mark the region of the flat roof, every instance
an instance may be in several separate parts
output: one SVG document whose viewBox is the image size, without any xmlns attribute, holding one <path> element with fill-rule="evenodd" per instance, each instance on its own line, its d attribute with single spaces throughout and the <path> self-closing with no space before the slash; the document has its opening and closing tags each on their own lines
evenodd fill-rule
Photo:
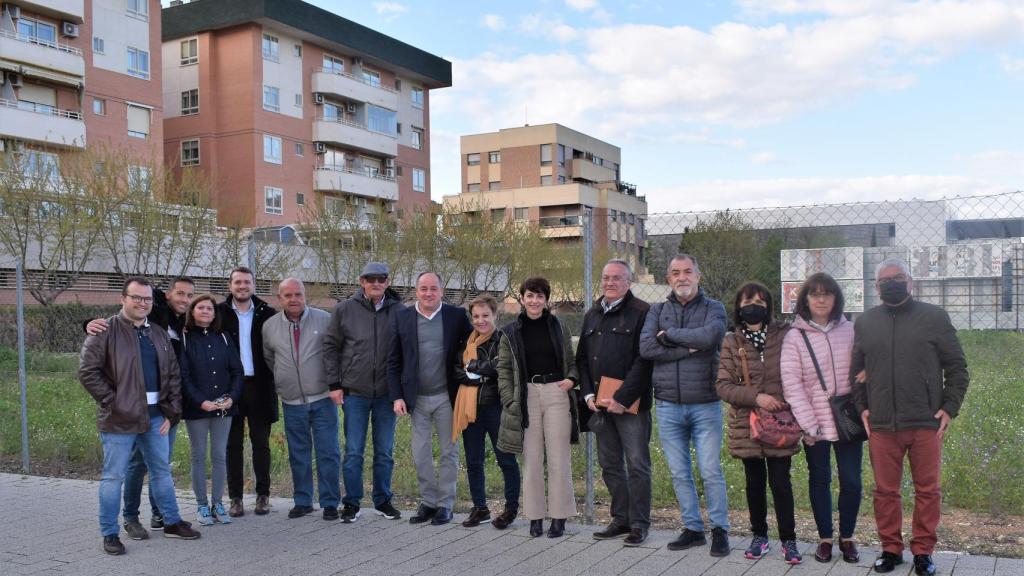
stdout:
<svg viewBox="0 0 1024 576">
<path fill-rule="evenodd" d="M 267 24 L 275 23 L 315 37 L 322 43 L 334 44 L 356 52 L 362 56 L 401 68 L 427 82 L 430 88 L 450 87 L 452 82 L 451 62 L 333 13 L 299 0 L 196 0 L 162 9 L 162 40 L 167 41 L 197 34 L 201 32 L 227 28 L 251 22 Z"/>
</svg>

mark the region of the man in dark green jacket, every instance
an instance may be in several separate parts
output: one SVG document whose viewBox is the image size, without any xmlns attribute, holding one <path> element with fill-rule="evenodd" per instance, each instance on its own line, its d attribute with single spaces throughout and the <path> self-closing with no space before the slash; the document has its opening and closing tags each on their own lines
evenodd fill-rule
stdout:
<svg viewBox="0 0 1024 576">
<path fill-rule="evenodd" d="M 851 374 L 854 402 L 869 432 L 869 451 L 875 478 L 874 510 L 882 551 L 874 566 L 876 572 L 889 572 L 903 562 L 902 507 L 900 492 L 904 457 L 909 454 L 915 494 L 911 545 L 916 575 L 935 574 L 935 567 L 930 556 L 936 544 L 941 508 L 940 476 L 942 439 L 951 419 L 957 416 L 968 386 L 969 376 L 963 352 L 948 314 L 940 307 L 914 300 L 911 294 L 913 281 L 906 262 L 893 258 L 882 261 L 876 269 L 876 288 L 883 304 L 865 312 L 856 322 Z"/>
</svg>

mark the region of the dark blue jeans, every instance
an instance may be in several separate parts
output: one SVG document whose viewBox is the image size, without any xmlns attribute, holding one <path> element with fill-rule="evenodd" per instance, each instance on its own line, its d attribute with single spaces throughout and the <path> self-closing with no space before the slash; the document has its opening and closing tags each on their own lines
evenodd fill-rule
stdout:
<svg viewBox="0 0 1024 576">
<path fill-rule="evenodd" d="M 137 442 L 132 453 L 124 480 L 124 491 L 123 500 L 124 506 L 122 515 L 125 522 L 138 521 L 140 513 L 141 495 L 144 480 L 147 473 L 147 469 L 142 452 Z M 149 493 L 152 517 L 163 517 L 156 502 L 151 481 Z M 168 435 L 170 460 L 173 460 L 173 456 L 177 424 L 170 428 Z"/>
<path fill-rule="evenodd" d="M 500 403 L 478 406 L 476 421 L 468 425 L 463 434 L 467 474 L 473 505 L 477 507 L 487 507 L 484 466 L 485 462 L 485 440 L 489 436 L 496 459 L 503 475 L 506 507 L 518 510 L 521 479 L 519 466 L 514 455 L 498 449 L 497 442 L 501 411 Z"/>
<path fill-rule="evenodd" d="M 318 483 L 319 503 L 321 507 L 337 507 L 340 499 L 340 467 L 339 422 L 337 407 L 330 398 L 324 398 L 308 404 L 282 404 L 283 408 L 286 438 L 289 451 L 289 461 L 294 486 L 293 499 L 296 506 L 311 506 L 313 495 L 313 453 L 315 449 Z"/>
<path fill-rule="evenodd" d="M 831 487 L 832 471 L 830 457 L 832 449 L 835 451 L 839 481 L 839 497 L 838 501 L 840 534 L 842 539 L 853 538 L 862 494 L 862 458 L 863 442 L 851 442 L 847 443 L 819 440 L 812 446 L 803 446 L 808 468 L 808 481 L 810 502 L 820 538 L 833 538 L 832 493 Z"/>
<path fill-rule="evenodd" d="M 392 404 L 386 397 L 374 399 L 351 395 L 346 395 L 343 406 L 345 441 L 343 467 L 342 471 L 345 488 L 345 495 L 342 500 L 343 504 L 359 507 L 364 492 L 363 479 L 364 456 L 366 445 L 368 426 L 372 425 L 373 459 L 371 499 L 375 507 L 391 500 L 392 496 L 391 483 L 394 464 L 393 453 L 396 419 Z"/>
</svg>

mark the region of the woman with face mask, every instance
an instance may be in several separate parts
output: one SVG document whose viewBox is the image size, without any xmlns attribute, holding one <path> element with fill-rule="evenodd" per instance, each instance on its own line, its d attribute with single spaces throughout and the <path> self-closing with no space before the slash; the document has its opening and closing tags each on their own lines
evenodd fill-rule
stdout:
<svg viewBox="0 0 1024 576">
<path fill-rule="evenodd" d="M 747 559 L 759 559 L 769 552 L 767 513 L 767 487 L 771 488 L 784 562 L 797 565 L 803 561 L 796 542 L 793 492 L 790 475 L 791 458 L 799 449 L 799 444 L 784 448 L 768 446 L 753 438 L 750 427 L 750 412 L 758 408 L 772 412 L 786 408 L 783 396 L 780 368 L 780 358 L 783 341 L 791 325 L 774 319 L 773 298 L 768 288 L 758 282 L 750 282 L 741 287 L 735 297 L 733 309 L 734 331 L 726 335 L 723 342 L 716 386 L 720 398 L 729 404 L 727 445 L 731 456 L 743 461 L 746 484 L 746 495 L 753 539 L 745 554 Z M 743 366 L 745 356 L 746 371 Z"/>
</svg>

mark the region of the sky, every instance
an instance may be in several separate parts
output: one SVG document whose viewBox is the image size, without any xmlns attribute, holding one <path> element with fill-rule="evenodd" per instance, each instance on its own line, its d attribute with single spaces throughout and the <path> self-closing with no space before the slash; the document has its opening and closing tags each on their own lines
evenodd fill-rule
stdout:
<svg viewBox="0 0 1024 576">
<path fill-rule="evenodd" d="M 556 122 L 621 147 L 623 178 L 646 196 L 650 213 L 658 212 L 989 194 L 1024 189 L 1024 0 L 921 1 L 879 0 L 674 0 L 525 0 L 505 2 L 306 0 L 342 16 L 451 61 L 454 86 L 430 92 L 432 196 L 436 200 L 459 191 L 459 136 L 530 124 Z"/>
</svg>

